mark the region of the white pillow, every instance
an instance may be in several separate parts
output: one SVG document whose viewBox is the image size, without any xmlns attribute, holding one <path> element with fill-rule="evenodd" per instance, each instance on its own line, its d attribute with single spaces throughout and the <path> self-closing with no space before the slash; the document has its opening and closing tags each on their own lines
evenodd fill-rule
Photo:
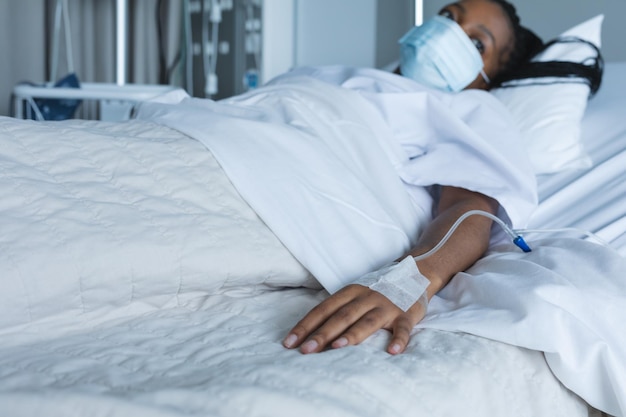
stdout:
<svg viewBox="0 0 626 417">
<path fill-rule="evenodd" d="M 568 169 L 583 169 L 592 166 L 592 161 L 581 144 L 581 121 L 586 108 L 590 89 L 586 84 L 574 82 L 563 82 L 551 84 L 549 79 L 545 85 L 524 85 L 522 80 L 517 87 L 492 89 L 492 93 L 508 107 L 522 132 L 525 145 L 528 151 L 535 174 L 553 173 Z M 533 59 L 535 61 L 570 61 L 579 63 L 596 54 L 589 45 L 579 42 L 554 44 Z M 572 36 L 586 40 L 600 48 L 601 44 L 601 29 L 604 16 L 599 15 L 563 33 L 561 37 Z"/>
</svg>

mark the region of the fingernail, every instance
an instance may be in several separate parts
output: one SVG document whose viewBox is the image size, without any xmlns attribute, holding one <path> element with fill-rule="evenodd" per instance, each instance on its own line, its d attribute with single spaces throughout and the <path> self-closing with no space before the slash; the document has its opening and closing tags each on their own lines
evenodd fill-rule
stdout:
<svg viewBox="0 0 626 417">
<path fill-rule="evenodd" d="M 333 342 L 332 347 L 335 348 L 340 348 L 344 347 L 348 345 L 348 341 L 347 338 L 343 337 L 341 337 Z"/>
<path fill-rule="evenodd" d="M 400 353 L 401 347 L 399 344 L 395 343 L 389 347 L 389 353 L 394 354 Z"/>
<path fill-rule="evenodd" d="M 318 342 L 314 340 L 309 340 L 302 345 L 301 350 L 304 353 L 310 353 L 314 351 L 318 346 Z"/>
<path fill-rule="evenodd" d="M 293 334 L 290 334 L 284 339 L 283 344 L 286 348 L 290 348 L 294 345 L 297 340 L 297 335 Z"/>
</svg>

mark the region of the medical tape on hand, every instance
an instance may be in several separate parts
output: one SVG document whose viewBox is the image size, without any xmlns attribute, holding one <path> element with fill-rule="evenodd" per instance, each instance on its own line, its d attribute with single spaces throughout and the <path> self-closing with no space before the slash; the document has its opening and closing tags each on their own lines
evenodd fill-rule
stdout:
<svg viewBox="0 0 626 417">
<path fill-rule="evenodd" d="M 388 265 L 377 270 L 364 275 L 354 282 L 355 283 L 369 288 L 374 291 L 380 293 L 405 312 L 417 302 L 421 304 L 426 312 L 428 301 L 426 290 L 430 282 L 425 276 L 421 274 L 412 255 L 407 257 L 401 261 Z"/>
</svg>

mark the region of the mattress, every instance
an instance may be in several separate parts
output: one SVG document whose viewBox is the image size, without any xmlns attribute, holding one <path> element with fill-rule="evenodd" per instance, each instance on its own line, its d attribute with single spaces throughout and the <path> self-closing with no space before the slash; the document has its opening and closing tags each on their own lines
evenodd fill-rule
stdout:
<svg viewBox="0 0 626 417">
<path fill-rule="evenodd" d="M 383 352 L 390 334 L 381 330 L 360 345 L 306 356 L 282 347 L 281 340 L 302 315 L 327 295 L 238 194 L 211 154 L 198 142 L 174 130 L 141 120 L 122 123 L 71 121 L 56 124 L 18 121 L 5 118 L 0 120 L 0 187 L 5 197 L 0 202 L 2 289 L 0 296 L 0 407 L 3 415 L 20 416 L 288 416 L 454 416 L 587 416 L 598 412 L 557 377 L 541 351 L 462 332 L 417 328 L 405 354 L 394 356 Z M 623 196 L 591 199 L 596 210 L 614 204 L 596 216 L 591 206 L 583 215 L 570 207 L 569 198 L 584 201 L 595 180 L 624 182 L 623 169 L 591 173 L 624 152 L 624 146 L 612 143 L 624 130 L 608 133 L 600 127 L 606 110 L 615 108 L 610 94 L 600 94 L 591 105 L 585 124 L 586 143 L 592 142 L 593 128 L 605 135 L 606 146 L 589 147 L 598 165 L 589 173 L 566 173 L 539 180 L 543 202 L 534 221 L 537 226 L 576 226 L 600 233 L 614 244 L 623 246 Z M 604 232 L 607 227 L 621 230 Z"/>
</svg>

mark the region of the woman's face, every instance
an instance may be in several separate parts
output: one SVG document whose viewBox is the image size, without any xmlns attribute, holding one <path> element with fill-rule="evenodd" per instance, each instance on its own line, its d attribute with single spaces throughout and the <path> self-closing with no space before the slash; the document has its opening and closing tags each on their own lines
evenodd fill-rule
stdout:
<svg viewBox="0 0 626 417">
<path fill-rule="evenodd" d="M 494 79 L 502 69 L 511 52 L 514 41 L 514 34 L 508 17 L 498 4 L 489 0 L 461 0 L 443 8 L 438 14 L 456 21 L 467 34 L 475 45 L 480 53 L 484 63 L 484 71 L 490 79 Z M 476 79 L 466 88 L 484 89 L 490 88 L 479 74 Z"/>
</svg>

